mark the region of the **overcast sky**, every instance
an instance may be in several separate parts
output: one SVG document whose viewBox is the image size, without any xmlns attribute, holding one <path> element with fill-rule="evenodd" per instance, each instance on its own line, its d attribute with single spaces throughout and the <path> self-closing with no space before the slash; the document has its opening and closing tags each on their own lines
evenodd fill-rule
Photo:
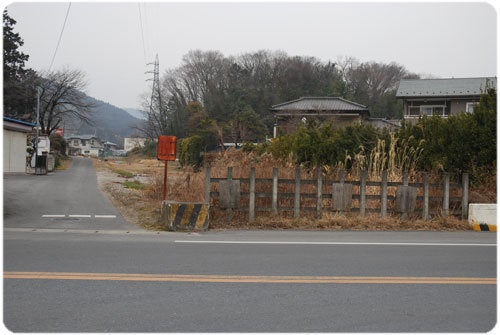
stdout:
<svg viewBox="0 0 500 335">
<path fill-rule="evenodd" d="M 180 66 L 184 55 L 191 50 L 218 50 L 226 56 L 237 56 L 243 53 L 261 50 L 281 50 L 292 56 L 313 56 L 323 61 L 334 61 L 341 57 L 353 57 L 362 62 L 372 61 L 385 63 L 396 62 L 412 72 L 437 78 L 496 76 L 497 67 L 497 18 L 495 8 L 486 2 L 405 2 L 365 3 L 327 2 L 264 2 L 174 3 L 170 2 L 142 3 L 122 2 L 108 3 L 92 2 L 82 3 L 71 3 L 65 27 L 52 69 L 73 68 L 83 70 L 87 75 L 89 95 L 122 108 L 140 108 L 142 94 L 149 95 L 150 82 L 145 81 L 152 76 L 144 73 L 154 69 L 146 64 L 154 61 L 155 55 L 159 56 L 160 72 Z M 70 3 L 17 2 L 7 6 L 9 15 L 17 21 L 15 29 L 25 41 L 22 51 L 30 56 L 27 66 L 36 70 L 47 70 L 50 66 Z"/>
</svg>

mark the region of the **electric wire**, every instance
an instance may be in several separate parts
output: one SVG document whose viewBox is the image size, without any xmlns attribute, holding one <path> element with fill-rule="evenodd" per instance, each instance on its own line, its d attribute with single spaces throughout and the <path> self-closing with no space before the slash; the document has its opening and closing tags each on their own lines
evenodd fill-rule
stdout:
<svg viewBox="0 0 500 335">
<path fill-rule="evenodd" d="M 142 15 L 140 5 L 140 3 L 138 3 L 139 18 L 140 22 L 141 31 L 142 43 L 144 58 L 144 62 L 147 63 L 146 49 L 145 44 L 144 31 Z"/>
<path fill-rule="evenodd" d="M 70 11 L 71 5 L 72 4 L 71 1 L 68 5 L 68 6 L 63 24 L 55 50 L 50 64 L 49 71 L 51 70 L 57 53 L 58 49 L 60 45 L 65 28 L 68 16 Z"/>
</svg>

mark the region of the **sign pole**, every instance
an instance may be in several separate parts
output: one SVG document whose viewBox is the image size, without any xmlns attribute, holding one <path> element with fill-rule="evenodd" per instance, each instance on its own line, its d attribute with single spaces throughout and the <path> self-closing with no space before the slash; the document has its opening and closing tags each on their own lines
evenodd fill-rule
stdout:
<svg viewBox="0 0 500 335">
<path fill-rule="evenodd" d="M 166 201 L 167 191 L 167 178 L 168 162 L 169 161 L 165 160 L 164 176 L 164 180 L 163 197 L 163 201 Z"/>
<path fill-rule="evenodd" d="M 163 201 L 166 201 L 167 195 L 167 183 L 168 165 L 168 161 L 175 161 L 176 151 L 176 146 L 177 138 L 174 136 L 158 136 L 158 146 L 157 159 L 165 161 L 164 176 L 163 199 Z"/>
</svg>

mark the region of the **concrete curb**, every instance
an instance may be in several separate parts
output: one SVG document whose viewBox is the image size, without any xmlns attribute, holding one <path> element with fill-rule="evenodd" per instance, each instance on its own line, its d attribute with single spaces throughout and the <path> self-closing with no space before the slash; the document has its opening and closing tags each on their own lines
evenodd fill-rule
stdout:
<svg viewBox="0 0 500 335">
<path fill-rule="evenodd" d="M 496 232 L 497 230 L 497 229 L 496 225 L 490 224 L 473 222 L 472 225 L 473 230 L 476 231 L 487 231 Z"/>
</svg>

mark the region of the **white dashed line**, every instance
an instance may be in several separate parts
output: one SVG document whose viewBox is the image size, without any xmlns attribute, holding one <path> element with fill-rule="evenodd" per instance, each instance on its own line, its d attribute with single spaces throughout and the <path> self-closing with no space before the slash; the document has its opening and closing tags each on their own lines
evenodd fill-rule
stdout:
<svg viewBox="0 0 500 335">
<path fill-rule="evenodd" d="M 90 218 L 95 217 L 93 218 L 100 219 L 105 218 L 112 219 L 116 218 L 116 215 L 90 215 L 84 214 L 86 215 L 80 214 L 71 214 L 67 215 L 61 214 L 46 214 L 42 215 L 42 218 Z"/>
</svg>

